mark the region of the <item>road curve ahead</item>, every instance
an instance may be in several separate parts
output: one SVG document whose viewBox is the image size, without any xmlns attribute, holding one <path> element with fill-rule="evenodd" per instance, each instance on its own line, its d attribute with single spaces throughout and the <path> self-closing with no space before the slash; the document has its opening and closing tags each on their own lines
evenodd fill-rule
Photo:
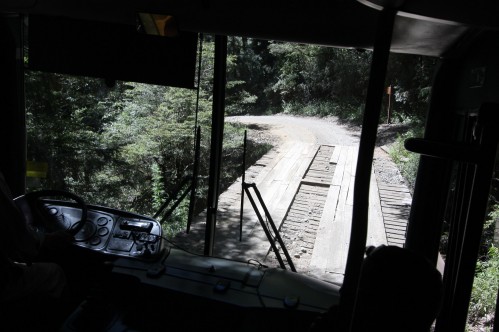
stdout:
<svg viewBox="0 0 499 332">
<path fill-rule="evenodd" d="M 256 124 L 269 126 L 270 132 L 274 135 L 279 137 L 282 141 L 281 143 L 292 141 L 298 141 L 304 143 L 337 145 L 350 146 L 358 145 L 359 139 L 360 131 L 348 129 L 346 126 L 340 124 L 333 118 L 304 117 L 287 115 L 273 115 L 271 116 L 232 116 L 224 118 L 228 122 L 237 122 L 247 124 Z"/>
</svg>

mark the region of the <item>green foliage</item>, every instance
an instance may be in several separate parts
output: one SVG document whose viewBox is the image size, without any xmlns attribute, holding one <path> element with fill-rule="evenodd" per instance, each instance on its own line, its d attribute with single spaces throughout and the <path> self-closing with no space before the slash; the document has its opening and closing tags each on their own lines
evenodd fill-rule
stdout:
<svg viewBox="0 0 499 332">
<path fill-rule="evenodd" d="M 277 80 L 271 88 L 280 95 L 284 112 L 293 114 L 330 115 L 337 115 L 345 119 L 349 118 L 358 119 L 358 111 L 363 103 L 365 98 L 371 58 L 371 53 L 345 49 L 329 48 L 312 45 L 306 45 L 274 42 L 269 45 L 270 53 L 275 56 L 279 71 Z"/>
<path fill-rule="evenodd" d="M 361 123 L 369 78 L 372 52 L 365 51 L 270 41 L 263 41 L 240 37 L 229 37 L 228 50 L 226 109 L 228 115 L 257 114 L 273 114 L 281 112 L 291 114 L 321 116 L 334 115 L 345 121 L 350 121 L 357 124 Z M 392 85 L 394 93 L 391 102 L 393 121 L 406 122 L 415 119 L 423 121 L 430 96 L 432 76 L 437 60 L 433 58 L 399 54 L 392 54 L 388 66 L 387 85 Z M 382 122 L 386 122 L 386 112 L 382 112 Z M 385 96 L 384 103 L 389 102 Z M 387 109 L 387 105 L 381 109 Z"/>
<path fill-rule="evenodd" d="M 166 238 L 173 238 L 176 234 L 180 233 L 186 229 L 187 223 L 187 218 L 189 206 L 189 199 L 184 199 L 179 205 L 173 212 L 171 217 L 167 221 L 162 224 L 163 233 Z"/>
<path fill-rule="evenodd" d="M 433 75 L 437 62 L 436 58 L 427 57 L 412 55 L 391 53 L 388 65 L 386 82 L 387 86 L 391 84 L 393 90 L 392 105 L 392 111 L 394 118 L 401 122 L 408 118 L 415 118 L 421 121 L 425 118 L 429 100 Z M 387 104 L 385 104 L 383 109 L 387 109 Z M 382 121 L 386 120 L 384 113 Z"/>
<path fill-rule="evenodd" d="M 152 203 L 153 207 L 155 210 L 159 210 L 159 209 L 163 203 L 163 199 L 165 195 L 163 185 L 163 177 L 160 171 L 160 169 L 157 163 L 152 163 L 151 167 L 152 179 L 153 202 Z"/>
<path fill-rule="evenodd" d="M 411 152 L 405 149 L 404 144 L 405 140 L 409 138 L 422 137 L 423 133 L 423 129 L 420 123 L 414 123 L 411 129 L 405 133 L 399 134 L 396 140 L 392 145 L 389 150 L 389 154 L 391 158 L 397 165 L 397 166 L 405 180 L 408 182 L 409 187 L 413 190 L 416 178 L 418 165 L 419 165 L 419 155 Z"/>
<path fill-rule="evenodd" d="M 275 59 L 269 52 L 268 47 L 269 41 L 251 39 L 242 37 L 230 37 L 228 43 L 227 85 L 226 94 L 226 111 L 228 115 L 253 114 L 265 113 L 278 100 L 271 89 L 268 88 L 274 80 L 276 69 L 274 65 Z"/>
<path fill-rule="evenodd" d="M 499 218 L 499 205 L 496 197 L 497 193 L 492 185 L 491 195 L 489 200 L 490 204 L 489 212 L 485 221 L 482 236 L 479 254 L 480 256 L 475 269 L 475 277 L 469 306 L 467 330 L 471 330 L 473 326 L 480 326 L 481 330 L 486 331 L 492 331 L 492 325 L 494 316 L 499 284 L 499 249 L 494 243 L 494 233 L 496 224 Z"/>
<path fill-rule="evenodd" d="M 485 221 L 483 229 L 479 254 L 484 257 L 487 257 L 489 253 L 489 248 L 494 245 L 494 236 L 496 228 L 497 221 L 499 220 L 499 204 L 496 200 L 497 198 L 492 195 L 489 195 L 489 212 Z"/>
<path fill-rule="evenodd" d="M 499 282 L 499 249 L 494 246 L 490 246 L 488 253 L 488 257 L 482 261 L 477 262 L 475 279 L 474 281 L 469 310 L 469 323 L 474 326 L 481 319 L 486 319 L 486 325 L 492 324 L 498 290 Z"/>
</svg>

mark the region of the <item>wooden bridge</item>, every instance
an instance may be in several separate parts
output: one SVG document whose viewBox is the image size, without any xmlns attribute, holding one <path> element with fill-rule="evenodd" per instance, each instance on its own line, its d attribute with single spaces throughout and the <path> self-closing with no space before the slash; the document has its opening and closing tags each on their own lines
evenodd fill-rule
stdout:
<svg viewBox="0 0 499 332">
<path fill-rule="evenodd" d="M 318 145 L 292 142 L 273 149 L 246 171 L 246 183 L 255 183 L 260 192 L 274 222 L 280 230 L 280 234 L 298 272 L 313 275 L 321 279 L 336 282 L 342 282 L 348 250 L 353 203 L 353 190 L 358 150 L 358 146 Z M 219 198 L 214 255 L 243 261 L 256 260 L 267 265 L 278 265 L 275 255 L 270 249 L 269 242 L 247 198 L 244 203 L 242 229 L 240 233 L 241 191 L 241 177 Z M 404 242 L 411 197 L 408 189 L 402 185 L 378 183 L 374 171 L 371 176 L 370 191 L 369 222 L 367 245 L 376 245 L 386 244 L 402 246 Z M 174 241 L 200 253 L 204 242 L 204 229 L 206 215 L 202 213 L 194 223 L 189 234 L 179 234 Z"/>
</svg>

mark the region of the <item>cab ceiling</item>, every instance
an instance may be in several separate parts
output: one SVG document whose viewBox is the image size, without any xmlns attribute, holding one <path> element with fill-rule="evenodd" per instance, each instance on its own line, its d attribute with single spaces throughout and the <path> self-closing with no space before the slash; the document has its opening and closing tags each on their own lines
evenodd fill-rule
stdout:
<svg viewBox="0 0 499 332">
<path fill-rule="evenodd" d="M 289 0 L 270 1 L 266 0 L 241 1 L 227 0 L 101 0 L 4 0 L 0 6 L 0 11 L 57 16 L 68 18 L 130 25 L 135 26 L 139 12 L 174 15 L 180 29 L 184 31 L 243 36 L 264 39 L 316 44 L 339 47 L 366 49 L 373 49 L 375 29 L 379 15 L 379 7 L 366 5 L 355 0 L 311 0 L 307 1 Z M 452 47 L 471 29 L 470 25 L 445 20 L 424 17 L 419 10 L 418 15 L 408 15 L 404 11 L 397 15 L 391 50 L 398 53 L 408 53 L 433 56 L 445 56 Z M 380 1 L 365 0 L 376 3 Z"/>
</svg>

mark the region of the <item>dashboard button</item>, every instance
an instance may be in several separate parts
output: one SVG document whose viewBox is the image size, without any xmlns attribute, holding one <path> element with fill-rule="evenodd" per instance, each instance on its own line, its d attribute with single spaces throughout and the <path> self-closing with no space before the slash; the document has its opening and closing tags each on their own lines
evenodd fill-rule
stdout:
<svg viewBox="0 0 499 332">
<path fill-rule="evenodd" d="M 101 228 L 99 228 L 97 232 L 99 236 L 106 236 L 109 232 L 109 230 L 107 228 L 103 227 Z"/>
<path fill-rule="evenodd" d="M 105 217 L 101 217 L 97 219 L 97 225 L 99 226 L 103 226 L 107 225 L 108 221 L 109 220 Z"/>
</svg>

